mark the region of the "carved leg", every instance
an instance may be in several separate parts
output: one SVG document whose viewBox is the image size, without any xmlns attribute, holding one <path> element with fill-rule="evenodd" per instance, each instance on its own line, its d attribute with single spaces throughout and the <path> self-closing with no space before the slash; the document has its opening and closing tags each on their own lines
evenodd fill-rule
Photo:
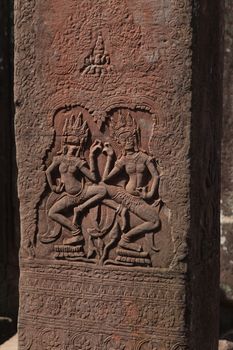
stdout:
<svg viewBox="0 0 233 350">
<path fill-rule="evenodd" d="M 103 254 L 99 262 L 100 265 L 103 265 L 108 255 L 109 251 L 114 244 L 115 244 L 116 240 L 117 239 L 111 239 L 110 241 L 104 248 Z"/>
<path fill-rule="evenodd" d="M 122 204 L 118 204 L 112 200 L 110 199 L 104 199 L 103 202 L 105 205 L 111 208 L 116 210 L 116 211 L 121 217 L 122 221 L 121 230 L 123 231 L 125 230 L 127 225 L 126 216 L 127 210 Z"/>
<path fill-rule="evenodd" d="M 110 240 L 106 245 L 104 248 L 103 253 L 100 260 L 100 264 L 102 265 L 106 259 L 108 255 L 110 248 L 115 244 L 120 232 L 118 223 L 116 221 L 112 229 L 109 234 Z"/>
<path fill-rule="evenodd" d="M 97 253 L 97 250 L 93 243 L 93 239 L 90 235 L 88 238 L 88 249 L 87 258 L 91 258 L 94 253 Z"/>
<path fill-rule="evenodd" d="M 79 215 L 85 210 L 91 207 L 106 196 L 107 192 L 105 187 L 100 185 L 93 185 L 89 187 L 88 186 L 86 193 L 84 200 L 83 198 L 84 202 L 82 204 L 74 208 L 73 225 L 75 225 L 75 224 L 78 220 Z"/>
<path fill-rule="evenodd" d="M 66 245 L 77 245 L 83 243 L 84 240 L 81 229 L 79 228 L 78 228 L 74 231 L 72 231 L 72 237 L 64 238 L 63 240 L 63 244 Z"/>
<path fill-rule="evenodd" d="M 77 227 L 67 218 L 62 214 L 61 213 L 63 210 L 68 208 L 72 206 L 72 205 L 69 204 L 69 200 L 68 197 L 63 197 L 51 207 L 48 213 L 49 218 L 67 228 L 68 230 L 73 231 L 77 230 Z"/>
<path fill-rule="evenodd" d="M 83 242 L 83 236 L 82 236 L 80 228 L 79 228 L 75 225 L 67 218 L 63 215 L 61 213 L 63 210 L 73 206 L 73 201 L 72 201 L 66 196 L 61 199 L 52 206 L 49 211 L 48 215 L 51 219 L 65 227 L 70 231 L 72 232 L 72 237 L 63 239 L 63 244 L 68 245 L 75 245 L 80 243 Z"/>
<path fill-rule="evenodd" d="M 157 223 L 147 222 L 141 224 L 132 229 L 122 236 L 122 237 L 119 243 L 119 246 L 122 248 L 135 251 L 141 251 L 142 249 L 142 247 L 140 245 L 133 243 L 130 242 L 135 239 L 139 236 L 143 234 L 148 233 L 158 228 L 160 224 L 159 220 Z"/>
</svg>

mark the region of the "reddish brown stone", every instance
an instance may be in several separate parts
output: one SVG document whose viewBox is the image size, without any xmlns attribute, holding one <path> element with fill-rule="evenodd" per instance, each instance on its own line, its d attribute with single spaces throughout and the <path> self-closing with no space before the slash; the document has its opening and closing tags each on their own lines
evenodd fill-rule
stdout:
<svg viewBox="0 0 233 350">
<path fill-rule="evenodd" d="M 188 350 L 217 349 L 217 318 L 219 238 L 219 152 L 221 108 L 221 63 L 219 49 L 221 37 L 220 8 L 219 1 L 207 1 L 194 6 L 189 0 L 157 1 L 127 0 L 55 1 L 51 3 L 17 0 L 16 5 L 16 43 L 15 80 L 18 177 L 22 229 L 21 268 L 21 304 L 19 326 L 20 349 L 137 350 Z M 209 37 L 214 29 L 215 36 Z"/>
</svg>

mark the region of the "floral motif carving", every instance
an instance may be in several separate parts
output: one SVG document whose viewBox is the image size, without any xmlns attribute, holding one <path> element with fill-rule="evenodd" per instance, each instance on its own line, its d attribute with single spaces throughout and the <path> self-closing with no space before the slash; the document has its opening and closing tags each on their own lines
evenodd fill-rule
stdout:
<svg viewBox="0 0 233 350">
<path fill-rule="evenodd" d="M 51 329 L 47 328 L 49 329 L 44 329 L 41 333 L 41 345 L 43 350 L 45 350 L 58 349 L 58 350 L 62 349 L 62 341 L 61 336 L 57 330 Z"/>
<path fill-rule="evenodd" d="M 136 349 L 137 350 L 166 350 L 165 347 L 160 345 L 157 341 L 151 340 L 142 340 L 138 345 Z"/>
<path fill-rule="evenodd" d="M 119 338 L 117 337 L 109 337 L 104 341 L 105 345 L 104 350 L 129 350 L 126 347 L 125 343 Z"/>
<path fill-rule="evenodd" d="M 176 285 L 173 272 L 169 272 L 165 280 L 159 281 L 160 272 L 141 269 L 127 268 L 119 269 L 119 267 L 99 266 L 83 264 L 79 264 L 79 270 L 74 269 L 66 270 L 67 263 L 63 264 L 52 262 L 49 273 L 44 271 L 42 266 L 35 268 L 35 271 L 22 271 L 23 277 L 21 288 L 22 305 L 26 305 L 25 300 L 31 305 L 31 299 L 44 302 L 39 304 L 40 308 L 21 308 L 21 316 L 23 320 L 27 319 L 33 327 L 35 337 L 45 338 L 51 333 L 56 341 L 55 345 L 59 349 L 70 350 L 74 349 L 87 350 L 89 346 L 93 350 L 106 350 L 122 348 L 126 350 L 155 350 L 172 350 L 176 343 L 173 338 L 163 341 L 164 334 L 184 334 L 185 327 L 184 320 L 185 315 L 180 296 L 184 290 L 183 279 Z M 46 342 L 41 349 L 50 347 Z M 31 291 L 31 286 L 35 287 L 37 291 Z M 28 333 L 25 341 L 31 339 Z M 183 343 L 177 343 L 182 349 Z M 130 334 L 126 338 L 125 333 Z M 60 343 L 60 348 L 56 343 Z"/>
<path fill-rule="evenodd" d="M 25 331 L 19 328 L 20 335 L 19 342 L 19 347 L 21 347 L 21 348 L 26 350 L 30 350 L 32 346 L 32 337 L 30 333 L 29 332 L 25 332 Z"/>
<path fill-rule="evenodd" d="M 87 336 L 89 335 L 82 334 L 78 334 L 73 337 L 72 337 L 71 341 L 71 345 L 67 347 L 67 350 L 81 350 L 79 349 L 86 350 L 94 350 L 94 349 L 91 342 L 90 337 Z"/>
</svg>

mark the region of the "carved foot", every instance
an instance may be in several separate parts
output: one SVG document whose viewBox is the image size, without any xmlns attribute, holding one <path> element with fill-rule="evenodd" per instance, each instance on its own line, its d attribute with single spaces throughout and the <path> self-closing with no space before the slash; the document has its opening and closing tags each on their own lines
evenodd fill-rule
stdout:
<svg viewBox="0 0 233 350">
<path fill-rule="evenodd" d="M 142 247 L 140 245 L 133 243 L 129 242 L 128 238 L 124 235 L 123 235 L 118 245 L 122 248 L 128 250 L 136 251 L 138 252 L 142 251 Z"/>
<path fill-rule="evenodd" d="M 51 243 L 57 240 L 59 237 L 61 233 L 61 225 L 57 223 L 55 223 L 54 228 L 53 230 L 47 232 L 45 235 L 41 236 L 40 237 L 40 241 L 43 243 Z"/>
<path fill-rule="evenodd" d="M 63 240 L 63 244 L 66 245 L 78 245 L 82 243 L 84 239 L 83 237 L 80 229 L 76 229 L 78 230 L 72 231 L 72 234 L 73 236 L 69 238 L 64 238 Z"/>
</svg>

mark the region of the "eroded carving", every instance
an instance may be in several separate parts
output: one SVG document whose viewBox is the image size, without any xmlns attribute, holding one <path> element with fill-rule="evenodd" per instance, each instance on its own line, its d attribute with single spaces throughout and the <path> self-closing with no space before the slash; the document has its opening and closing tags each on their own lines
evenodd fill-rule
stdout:
<svg viewBox="0 0 233 350">
<path fill-rule="evenodd" d="M 44 339 L 42 349 L 50 346 L 55 348 L 76 349 L 85 349 L 89 346 L 91 350 L 115 349 L 119 350 L 121 346 L 127 350 L 166 350 L 185 349 L 183 343 L 177 341 L 177 336 L 184 334 L 185 324 L 185 309 L 183 305 L 184 292 L 185 288 L 184 281 L 181 277 L 178 284 L 172 272 L 167 272 L 166 277 L 159 281 L 160 273 L 151 273 L 150 269 L 121 268 L 117 266 L 111 267 L 80 264 L 78 270 L 72 267 L 67 270 L 66 265 L 56 263 L 51 265 L 49 272 L 45 272 L 43 267 L 35 267 L 35 272 L 24 267 L 21 289 L 22 306 L 21 311 L 24 318 L 33 328 L 36 335 L 33 339 Z M 34 306 L 38 299 L 38 307 Z M 48 316 L 53 318 L 53 324 Z M 59 321 L 59 327 L 54 327 Z M 181 314 L 179 310 L 184 310 Z"/>
<path fill-rule="evenodd" d="M 86 74 L 100 76 L 104 74 L 109 72 L 111 70 L 110 61 L 110 57 L 108 53 L 106 52 L 104 43 L 102 35 L 102 33 L 100 32 L 96 41 L 95 47 L 93 49 L 91 54 L 87 57 L 86 56 L 84 66 L 81 70 L 82 74 Z"/>
</svg>

